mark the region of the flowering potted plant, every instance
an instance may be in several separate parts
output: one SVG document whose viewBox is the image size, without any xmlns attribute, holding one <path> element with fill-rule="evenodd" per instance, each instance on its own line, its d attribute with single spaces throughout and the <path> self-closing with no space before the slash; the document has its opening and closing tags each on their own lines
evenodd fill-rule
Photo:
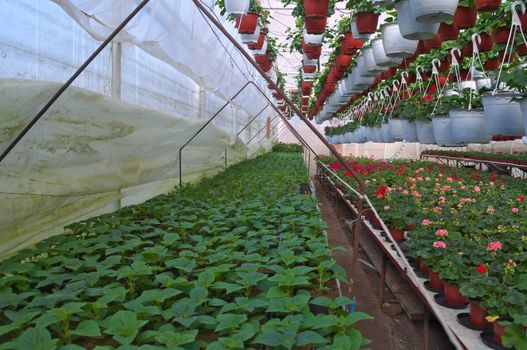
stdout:
<svg viewBox="0 0 527 350">
<path fill-rule="evenodd" d="M 380 14 L 380 10 L 378 6 L 374 5 L 372 1 L 368 0 L 348 0 L 346 7 L 353 9 L 353 18 L 357 27 L 358 33 L 363 35 L 366 34 L 372 34 L 376 32 L 379 18 Z"/>
</svg>

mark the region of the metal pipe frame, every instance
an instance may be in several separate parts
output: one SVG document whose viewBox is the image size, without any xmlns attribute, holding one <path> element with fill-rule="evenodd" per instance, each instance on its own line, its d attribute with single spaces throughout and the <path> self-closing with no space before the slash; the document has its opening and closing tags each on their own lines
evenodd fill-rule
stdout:
<svg viewBox="0 0 527 350">
<path fill-rule="evenodd" d="M 267 126 L 268 125 L 265 125 L 254 135 L 253 136 L 246 144 L 247 145 L 259 135 Z M 270 123 L 272 123 L 275 119 L 279 117 L 278 115 L 276 116 L 275 117 L 271 119 Z"/>
<path fill-rule="evenodd" d="M 143 0 L 123 21 L 89 57 L 66 82 L 62 86 L 40 110 L 0 155 L 0 162 L 2 162 L 23 138 L 44 115 L 54 104 L 71 85 L 80 75 L 93 61 L 124 28 L 144 7 L 148 4 L 150 0 Z"/>
<path fill-rule="evenodd" d="M 261 75 L 267 82 L 270 87 L 274 89 L 297 115 L 310 129 L 318 138 L 330 151 L 344 167 L 354 178 L 358 183 L 359 186 L 360 200 L 358 205 L 360 214 L 363 208 L 364 192 L 365 185 L 360 177 L 345 161 L 338 152 L 334 146 L 329 143 L 326 139 L 306 118 L 300 110 L 289 98 L 285 93 L 275 82 L 270 79 L 249 54 L 223 26 L 207 9 L 199 0 L 192 0 L 197 7 L 223 34 L 237 49 L 246 59 Z M 351 276 L 355 276 L 358 263 L 359 242 L 358 237 L 360 233 L 360 229 L 362 224 L 362 218 L 358 216 L 353 230 L 353 234 L 357 239 L 354 240 L 351 272 Z M 353 283 L 353 277 L 349 280 Z"/>
</svg>

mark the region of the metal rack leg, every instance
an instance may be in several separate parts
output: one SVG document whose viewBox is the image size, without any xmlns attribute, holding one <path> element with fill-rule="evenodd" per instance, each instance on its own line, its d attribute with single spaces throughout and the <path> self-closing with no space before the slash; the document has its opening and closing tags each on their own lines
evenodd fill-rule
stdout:
<svg viewBox="0 0 527 350">
<path fill-rule="evenodd" d="M 385 289 L 386 269 L 387 267 L 387 259 L 385 254 L 383 254 L 382 257 L 381 273 L 380 286 L 380 297 L 379 295 L 381 305 L 384 303 Z"/>
</svg>

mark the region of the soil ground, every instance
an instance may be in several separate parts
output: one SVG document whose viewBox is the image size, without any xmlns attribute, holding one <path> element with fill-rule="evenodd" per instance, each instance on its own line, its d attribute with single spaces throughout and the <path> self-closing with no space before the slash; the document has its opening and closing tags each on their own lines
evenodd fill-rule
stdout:
<svg viewBox="0 0 527 350">
<path fill-rule="evenodd" d="M 362 311 L 374 316 L 374 320 L 361 322 L 358 326 L 363 335 L 373 341 L 370 347 L 373 350 L 417 350 L 424 349 L 423 321 L 411 321 L 403 312 L 396 316 L 391 317 L 384 314 L 380 303 L 379 292 L 380 274 L 364 263 L 359 263 L 357 274 L 354 278 L 355 284 L 353 294 L 357 301 L 357 311 Z M 327 231 L 330 247 L 344 247 L 346 252 L 334 252 L 334 256 L 338 263 L 345 268 L 350 277 L 351 263 L 353 254 L 344 220 L 352 219 L 346 216 L 346 212 L 340 209 L 338 217 L 336 211 L 322 186 L 315 182 L 324 220 L 329 226 Z M 431 317 L 430 322 L 430 331 L 429 350 L 449 350 L 454 349 L 440 325 Z M 397 303 L 395 298 L 385 287 L 385 301 Z M 364 253 L 359 252 L 359 258 L 364 261 L 369 261 Z"/>
</svg>

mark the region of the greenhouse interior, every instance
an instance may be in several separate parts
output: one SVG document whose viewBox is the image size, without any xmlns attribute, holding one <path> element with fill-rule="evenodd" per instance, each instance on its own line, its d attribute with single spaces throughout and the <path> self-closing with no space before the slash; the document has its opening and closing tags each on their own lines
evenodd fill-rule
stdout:
<svg viewBox="0 0 527 350">
<path fill-rule="evenodd" d="M 0 0 L 0 350 L 164 349 L 183 350 L 448 350 L 527 349 L 527 1 L 514 0 Z"/>
</svg>

